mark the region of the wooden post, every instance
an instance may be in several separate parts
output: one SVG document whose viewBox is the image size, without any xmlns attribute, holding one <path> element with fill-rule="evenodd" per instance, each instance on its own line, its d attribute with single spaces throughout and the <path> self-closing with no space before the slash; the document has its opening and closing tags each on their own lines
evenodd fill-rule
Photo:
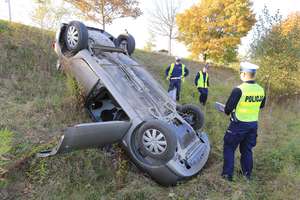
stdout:
<svg viewBox="0 0 300 200">
<path fill-rule="evenodd" d="M 8 4 L 9 18 L 10 23 L 12 19 L 11 12 L 11 7 L 10 0 L 6 0 Z"/>
</svg>

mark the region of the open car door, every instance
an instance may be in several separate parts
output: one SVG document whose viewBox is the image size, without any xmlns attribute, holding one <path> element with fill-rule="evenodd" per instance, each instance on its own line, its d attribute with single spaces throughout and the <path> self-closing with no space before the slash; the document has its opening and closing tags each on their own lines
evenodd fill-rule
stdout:
<svg viewBox="0 0 300 200">
<path fill-rule="evenodd" d="M 72 127 L 67 128 L 64 134 L 61 138 L 57 146 L 50 150 L 46 150 L 41 152 L 36 155 L 39 157 L 46 157 L 79 149 L 83 149 L 99 147 L 118 142 L 120 141 L 129 129 L 131 125 L 131 122 L 125 121 L 108 121 L 110 122 L 105 122 L 89 123 L 79 124 Z"/>
</svg>

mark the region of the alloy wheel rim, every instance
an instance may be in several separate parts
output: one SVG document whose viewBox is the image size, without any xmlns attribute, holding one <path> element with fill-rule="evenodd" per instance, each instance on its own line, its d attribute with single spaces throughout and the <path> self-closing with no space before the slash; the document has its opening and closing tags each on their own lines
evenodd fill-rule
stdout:
<svg viewBox="0 0 300 200">
<path fill-rule="evenodd" d="M 70 26 L 67 33 L 67 41 L 68 43 L 71 48 L 75 48 L 78 45 L 79 35 L 78 31 L 75 26 Z"/>
<path fill-rule="evenodd" d="M 167 147 L 167 142 L 165 137 L 163 133 L 160 131 L 156 129 L 147 129 L 143 134 L 142 138 L 143 140 L 143 144 L 146 150 L 155 155 L 159 155 L 164 153 L 166 151 Z"/>
</svg>

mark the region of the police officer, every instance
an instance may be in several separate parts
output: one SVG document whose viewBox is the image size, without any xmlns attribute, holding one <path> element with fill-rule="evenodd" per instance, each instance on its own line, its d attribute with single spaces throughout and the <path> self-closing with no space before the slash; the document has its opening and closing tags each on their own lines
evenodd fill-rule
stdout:
<svg viewBox="0 0 300 200">
<path fill-rule="evenodd" d="M 209 80 L 209 76 L 207 71 L 208 69 L 208 62 L 203 68 L 202 70 L 197 73 L 196 77 L 194 82 L 198 90 L 200 95 L 199 96 L 199 100 L 200 104 L 205 105 L 207 100 L 208 94 Z"/>
<path fill-rule="evenodd" d="M 242 84 L 232 90 L 230 97 L 229 97 L 225 106 L 224 111 L 227 115 L 231 114 L 231 121 L 224 137 L 224 146 L 223 151 L 224 161 L 222 177 L 232 182 L 234 167 L 234 155 L 235 151 L 238 146 L 241 154 L 241 159 L 240 159 L 242 175 L 249 179 L 250 179 L 253 166 L 253 162 L 252 149 L 256 144 L 259 110 L 263 108 L 266 100 L 264 90 L 262 87 L 255 82 L 255 76 L 258 66 L 248 62 L 242 62 L 240 65 L 240 78 L 243 82 Z"/>
<path fill-rule="evenodd" d="M 168 80 L 170 81 L 169 86 L 168 92 L 172 91 L 175 87 L 177 91 L 176 94 L 176 100 L 179 101 L 181 85 L 181 81 L 184 81 L 184 79 L 189 73 L 189 71 L 184 64 L 181 63 L 181 59 L 179 57 L 175 57 L 175 63 L 173 63 L 166 69 L 165 74 Z"/>
</svg>

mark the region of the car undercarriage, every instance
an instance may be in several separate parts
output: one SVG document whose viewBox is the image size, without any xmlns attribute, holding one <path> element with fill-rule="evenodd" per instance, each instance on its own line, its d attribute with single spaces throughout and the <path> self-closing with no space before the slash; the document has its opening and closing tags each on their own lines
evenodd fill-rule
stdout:
<svg viewBox="0 0 300 200">
<path fill-rule="evenodd" d="M 210 146 L 207 134 L 201 131 L 204 123 L 204 116 L 199 107 L 192 105 L 179 105 L 170 98 L 167 93 L 155 79 L 146 71 L 144 67 L 131 57 L 135 47 L 134 38 L 129 34 L 122 34 L 116 38 L 102 30 L 86 26 L 80 22 L 75 21 L 62 25 L 56 36 L 55 50 L 59 59 L 58 69 L 74 77 L 84 91 L 85 107 L 92 121 L 91 123 L 78 124 L 68 128 L 60 140 L 59 144 L 51 150 L 47 150 L 39 154 L 40 157 L 45 157 L 80 149 L 99 147 L 115 143 L 121 143 L 133 162 L 142 170 L 148 173 L 154 180 L 163 185 L 174 185 L 180 180 L 186 179 L 195 175 L 199 172 L 207 161 L 210 150 Z"/>
</svg>

